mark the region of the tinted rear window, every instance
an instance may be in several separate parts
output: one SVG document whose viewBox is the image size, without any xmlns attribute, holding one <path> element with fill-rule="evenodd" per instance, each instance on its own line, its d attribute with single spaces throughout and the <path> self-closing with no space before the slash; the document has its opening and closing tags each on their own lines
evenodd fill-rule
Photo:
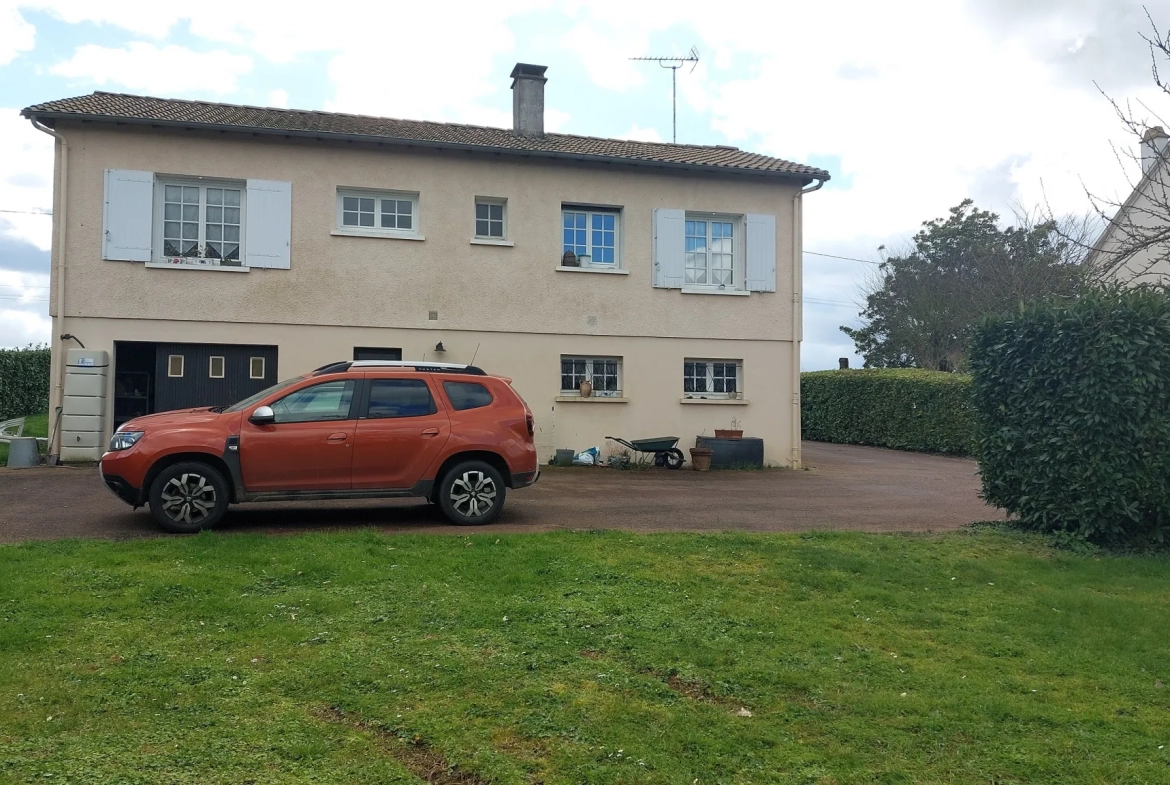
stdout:
<svg viewBox="0 0 1170 785">
<path fill-rule="evenodd" d="M 460 411 L 489 406 L 493 401 L 493 397 L 484 385 L 470 382 L 445 382 L 444 386 L 447 396 L 455 410 Z"/>
<path fill-rule="evenodd" d="M 369 397 L 368 418 L 383 418 L 414 417 L 433 414 L 437 411 L 429 389 L 424 381 L 419 380 L 399 379 L 376 379 L 371 382 Z"/>
</svg>

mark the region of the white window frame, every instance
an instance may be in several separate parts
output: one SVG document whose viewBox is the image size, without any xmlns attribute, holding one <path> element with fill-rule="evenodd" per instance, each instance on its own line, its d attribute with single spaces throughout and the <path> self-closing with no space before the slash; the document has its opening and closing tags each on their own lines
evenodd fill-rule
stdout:
<svg viewBox="0 0 1170 785">
<path fill-rule="evenodd" d="M 682 269 L 684 290 L 702 291 L 746 292 L 746 223 L 744 214 L 730 214 L 696 211 L 686 211 L 684 218 L 684 260 Z M 701 221 L 707 222 L 707 276 L 710 281 L 710 243 L 711 231 L 710 226 L 712 222 L 728 222 L 733 225 L 732 258 L 732 273 L 733 283 L 729 285 L 690 283 L 686 281 L 687 266 L 685 259 L 686 222 Z"/>
<path fill-rule="evenodd" d="M 183 378 L 185 371 L 185 355 L 168 355 L 167 374 L 169 378 Z M 179 361 L 179 371 L 177 374 L 173 372 L 173 364 L 176 359 Z"/>
<path fill-rule="evenodd" d="M 624 269 L 623 252 L 623 227 L 624 209 L 620 207 L 611 207 L 570 203 L 562 203 L 559 222 L 560 254 L 557 259 L 562 259 L 565 252 L 564 230 L 565 213 L 582 213 L 586 215 L 586 247 L 589 251 L 590 261 L 588 265 L 581 265 L 582 268 L 595 268 L 605 270 L 617 270 Z M 593 260 L 593 234 L 592 223 L 594 215 L 614 216 L 614 262 L 598 262 Z"/>
<path fill-rule="evenodd" d="M 249 379 L 265 379 L 266 363 L 265 358 L 253 356 L 249 358 Z M 260 374 L 256 376 L 255 369 L 255 365 L 256 361 L 260 361 Z"/>
<path fill-rule="evenodd" d="M 382 237 L 423 240 L 420 224 L 419 192 L 380 190 L 338 187 L 336 198 L 335 234 L 374 237 Z M 409 201 L 411 205 L 411 229 L 381 228 L 382 200 Z M 374 226 L 354 226 L 344 224 L 344 202 L 345 198 L 374 199 Z"/>
<path fill-rule="evenodd" d="M 226 356 L 209 356 L 209 378 L 214 379 L 221 379 L 225 378 L 226 372 Z M 220 374 L 215 374 L 215 361 L 218 360 L 220 364 Z"/>
<path fill-rule="evenodd" d="M 561 363 L 560 372 L 562 386 L 560 396 L 565 397 L 580 396 L 579 384 L 572 389 L 563 388 L 564 362 L 582 362 L 586 365 L 582 377 L 589 380 L 593 384 L 592 397 L 623 398 L 623 358 L 618 356 L 601 356 L 561 355 L 560 359 Z M 615 363 L 616 390 L 602 390 L 593 382 L 596 377 L 594 363 Z"/>
<path fill-rule="evenodd" d="M 504 198 L 476 196 L 474 200 L 475 207 L 473 215 L 473 238 L 477 241 L 489 243 L 506 243 L 509 239 L 508 228 L 508 200 Z M 481 204 L 489 206 L 498 206 L 502 208 L 502 236 L 481 235 L 478 230 L 478 209 Z M 493 219 L 488 218 L 489 222 Z"/>
<path fill-rule="evenodd" d="M 683 395 L 684 399 L 742 400 L 744 396 L 743 385 L 743 361 L 738 359 L 718 358 L 696 358 L 686 357 L 683 362 Z M 715 364 L 733 365 L 735 373 L 735 393 L 715 392 Z M 698 374 L 693 377 L 687 373 L 687 364 L 705 364 L 702 375 L 704 391 L 686 391 L 686 383 L 688 378 L 699 378 Z M 723 378 L 727 378 L 725 373 Z"/>
<path fill-rule="evenodd" d="M 246 267 L 247 201 L 247 181 L 184 176 L 156 175 L 154 193 L 154 217 L 152 233 L 152 256 L 155 263 L 204 266 Z M 200 188 L 199 217 L 198 222 L 199 228 L 197 244 L 200 255 L 188 257 L 166 255 L 164 251 L 165 192 L 167 186 L 194 187 Z M 207 188 L 226 188 L 240 191 L 240 232 L 238 260 L 227 261 L 206 257 L 207 203 Z"/>
</svg>

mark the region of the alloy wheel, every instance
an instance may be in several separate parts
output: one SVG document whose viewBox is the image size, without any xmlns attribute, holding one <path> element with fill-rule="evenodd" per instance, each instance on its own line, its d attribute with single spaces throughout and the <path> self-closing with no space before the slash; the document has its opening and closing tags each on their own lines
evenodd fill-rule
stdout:
<svg viewBox="0 0 1170 785">
<path fill-rule="evenodd" d="M 188 472 L 170 479 L 163 488 L 161 493 L 162 509 L 168 518 L 178 523 L 196 525 L 209 519 L 216 506 L 216 492 L 213 484 L 204 476 Z"/>
<path fill-rule="evenodd" d="M 487 473 L 477 470 L 471 470 L 463 473 L 453 481 L 449 495 L 453 508 L 462 515 L 468 518 L 477 518 L 488 514 L 496 503 L 497 489 L 495 482 Z"/>
</svg>

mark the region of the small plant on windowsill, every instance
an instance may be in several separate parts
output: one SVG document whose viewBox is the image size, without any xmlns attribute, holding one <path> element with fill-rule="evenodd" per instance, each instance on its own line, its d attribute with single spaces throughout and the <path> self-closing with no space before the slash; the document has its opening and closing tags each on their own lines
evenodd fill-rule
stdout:
<svg viewBox="0 0 1170 785">
<path fill-rule="evenodd" d="M 574 252 L 570 250 L 571 251 L 565 251 L 562 257 L 561 265 L 565 267 L 580 267 L 580 260 Z"/>
<path fill-rule="evenodd" d="M 741 424 L 737 418 L 733 418 L 731 422 L 731 429 L 715 429 L 715 438 L 734 439 L 741 439 L 744 431 L 740 428 Z"/>
</svg>

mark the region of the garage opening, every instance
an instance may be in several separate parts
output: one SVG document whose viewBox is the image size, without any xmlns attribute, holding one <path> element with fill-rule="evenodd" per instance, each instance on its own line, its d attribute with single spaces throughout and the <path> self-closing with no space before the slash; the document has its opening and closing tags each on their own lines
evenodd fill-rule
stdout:
<svg viewBox="0 0 1170 785">
<path fill-rule="evenodd" d="M 277 380 L 277 347 L 261 345 L 140 342 L 136 341 L 115 341 L 114 428 L 133 418 L 158 412 L 195 407 L 229 405 L 275 384 Z"/>
</svg>

